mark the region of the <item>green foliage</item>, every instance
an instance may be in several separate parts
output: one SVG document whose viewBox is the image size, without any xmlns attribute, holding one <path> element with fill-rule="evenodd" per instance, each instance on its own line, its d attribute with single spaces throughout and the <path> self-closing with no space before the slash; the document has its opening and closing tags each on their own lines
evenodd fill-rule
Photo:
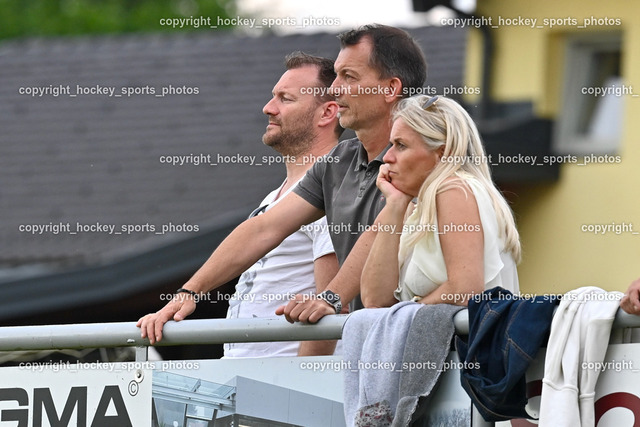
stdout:
<svg viewBox="0 0 640 427">
<path fill-rule="evenodd" d="M 184 31 L 197 30 L 191 25 L 186 25 L 182 28 L 160 25 L 160 18 L 190 18 L 209 17 L 213 22 L 218 17 L 226 18 L 235 15 L 235 4 L 233 0 L 0 0 L 0 39 L 34 36 L 47 36 L 118 33 L 171 31 Z M 205 25 L 198 30 L 214 31 Z"/>
</svg>

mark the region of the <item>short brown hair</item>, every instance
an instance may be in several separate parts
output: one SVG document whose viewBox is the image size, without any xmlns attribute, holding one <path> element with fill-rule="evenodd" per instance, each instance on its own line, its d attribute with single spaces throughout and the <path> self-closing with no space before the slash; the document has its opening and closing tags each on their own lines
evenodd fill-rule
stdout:
<svg viewBox="0 0 640 427">
<path fill-rule="evenodd" d="M 331 86 L 336 77 L 336 74 L 334 70 L 334 61 L 330 59 L 322 57 L 310 55 L 300 51 L 295 51 L 286 56 L 285 61 L 285 65 L 288 70 L 299 68 L 308 65 L 315 65 L 318 69 L 318 79 L 321 85 L 327 88 Z M 334 100 L 334 97 L 326 91 L 319 99 L 323 102 Z"/>
<path fill-rule="evenodd" d="M 415 40 L 405 31 L 394 27 L 377 24 L 370 24 L 343 33 L 338 36 L 342 47 L 351 46 L 359 43 L 364 37 L 368 37 L 372 44 L 372 50 L 369 63 L 371 67 L 379 72 L 381 78 L 399 77 L 403 87 L 402 94 L 403 98 L 420 90 L 426 79 L 427 71 L 427 64 L 422 50 Z M 413 87 L 414 91 L 406 90 Z"/>
</svg>

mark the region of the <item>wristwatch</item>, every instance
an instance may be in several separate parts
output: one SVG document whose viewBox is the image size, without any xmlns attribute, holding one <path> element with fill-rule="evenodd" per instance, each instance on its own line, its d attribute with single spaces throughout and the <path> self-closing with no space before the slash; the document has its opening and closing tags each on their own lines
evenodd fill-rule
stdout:
<svg viewBox="0 0 640 427">
<path fill-rule="evenodd" d="M 326 290 L 317 295 L 318 299 L 323 300 L 335 308 L 336 314 L 339 314 L 342 310 L 342 305 L 341 300 L 339 295 L 329 290 Z"/>
</svg>

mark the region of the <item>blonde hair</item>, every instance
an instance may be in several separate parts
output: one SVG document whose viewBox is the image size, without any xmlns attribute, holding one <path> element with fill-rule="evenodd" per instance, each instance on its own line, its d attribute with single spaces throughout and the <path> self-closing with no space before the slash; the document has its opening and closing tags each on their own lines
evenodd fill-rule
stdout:
<svg viewBox="0 0 640 427">
<path fill-rule="evenodd" d="M 493 182 L 485 153 L 477 127 L 466 111 L 457 102 L 440 96 L 424 110 L 423 106 L 431 97 L 423 95 L 409 97 L 399 102 L 394 111 L 392 120 L 402 119 L 408 126 L 421 135 L 428 148 L 434 150 L 444 147 L 441 159 L 426 179 L 419 190 L 416 212 L 418 224 L 436 224 L 437 217 L 436 206 L 436 195 L 454 187 L 462 188 L 465 193 L 464 176 L 474 178 L 485 188 L 491 199 L 496 215 L 500 237 L 503 239 L 505 252 L 510 252 L 516 262 L 520 262 L 521 252 L 519 236 L 511 209 L 503 196 Z M 434 232 L 430 227 L 418 227 L 416 231 L 408 235 L 402 242 L 401 253 L 405 253 L 421 239 L 435 237 Z"/>
</svg>

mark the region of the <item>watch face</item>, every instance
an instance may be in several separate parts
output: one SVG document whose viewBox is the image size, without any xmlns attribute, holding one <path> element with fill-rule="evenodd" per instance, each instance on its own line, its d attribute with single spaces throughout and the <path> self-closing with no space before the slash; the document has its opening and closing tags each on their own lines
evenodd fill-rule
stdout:
<svg viewBox="0 0 640 427">
<path fill-rule="evenodd" d="M 330 291 L 326 291 L 325 296 L 325 297 L 328 302 L 333 304 L 339 300 L 339 296 L 336 294 Z"/>
</svg>

